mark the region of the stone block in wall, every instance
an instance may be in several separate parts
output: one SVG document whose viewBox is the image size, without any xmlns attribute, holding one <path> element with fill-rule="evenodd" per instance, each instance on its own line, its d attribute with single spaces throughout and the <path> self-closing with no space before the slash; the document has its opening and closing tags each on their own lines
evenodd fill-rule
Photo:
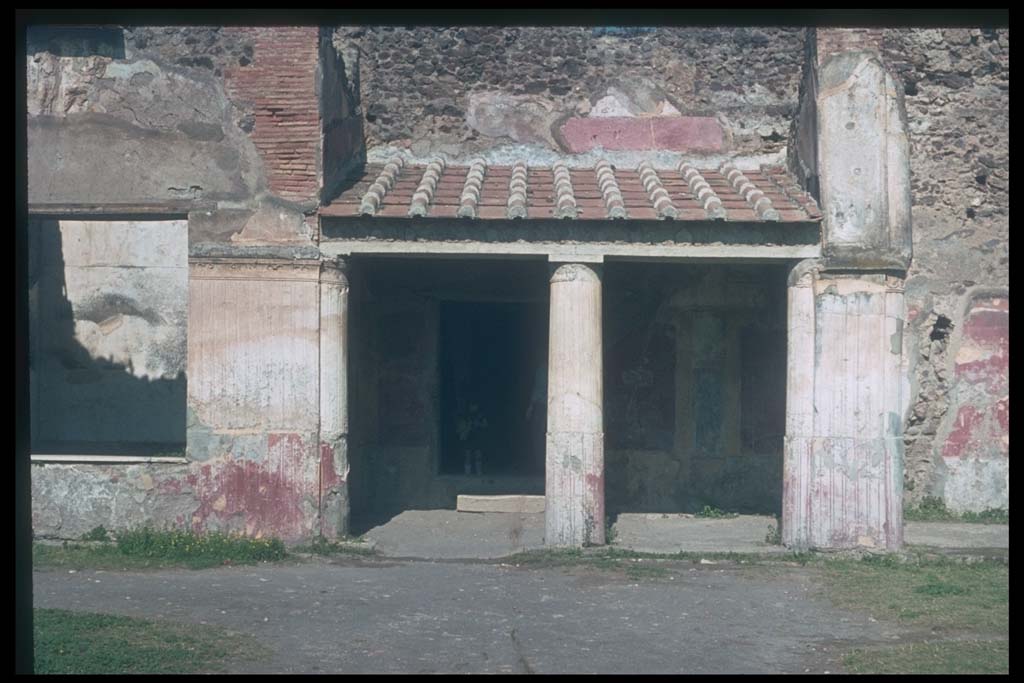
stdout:
<svg viewBox="0 0 1024 683">
<path fill-rule="evenodd" d="M 317 400 L 319 339 L 319 315 L 318 262 L 286 262 L 237 259 L 199 259 L 190 264 L 188 360 L 189 407 L 198 423 L 217 429 L 262 431 L 315 431 L 319 406 Z"/>
<path fill-rule="evenodd" d="M 845 52 L 881 52 L 884 29 L 870 28 L 823 28 L 816 29 L 816 50 L 817 62 L 819 66 L 833 56 Z"/>
<path fill-rule="evenodd" d="M 196 506 L 194 494 L 187 481 L 188 465 L 163 463 L 145 464 L 47 464 L 32 464 L 32 524 L 34 537 L 76 539 L 99 525 L 111 531 L 148 526 L 155 528 L 184 527 L 189 525 Z"/>
</svg>

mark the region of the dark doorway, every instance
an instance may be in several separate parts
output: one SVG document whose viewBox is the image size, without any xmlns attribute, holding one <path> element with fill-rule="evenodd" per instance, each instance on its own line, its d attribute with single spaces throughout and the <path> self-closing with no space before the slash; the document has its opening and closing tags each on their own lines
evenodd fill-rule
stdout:
<svg viewBox="0 0 1024 683">
<path fill-rule="evenodd" d="M 441 302 L 441 453 L 440 464 L 441 474 L 496 476 L 544 476 L 546 416 L 547 311 L 544 305 L 530 303 L 452 302 Z"/>
</svg>

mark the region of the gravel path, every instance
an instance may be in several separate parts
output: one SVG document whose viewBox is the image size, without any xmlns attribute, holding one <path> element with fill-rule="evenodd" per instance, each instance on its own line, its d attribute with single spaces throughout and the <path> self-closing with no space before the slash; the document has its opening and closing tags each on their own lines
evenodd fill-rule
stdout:
<svg viewBox="0 0 1024 683">
<path fill-rule="evenodd" d="M 212 624 L 251 634 L 275 652 L 268 661 L 232 663 L 232 672 L 314 673 L 319 672 L 452 672 L 751 673 L 836 671 L 838 655 L 856 645 L 894 641 L 899 633 L 862 615 L 838 611 L 817 594 L 812 571 L 798 566 L 769 570 L 733 565 L 668 564 L 667 574 L 633 581 L 619 572 L 577 568 L 520 568 L 499 562 L 363 561 L 350 559 L 264 566 L 151 572 L 41 571 L 34 575 L 35 606 L 91 611 Z"/>
</svg>

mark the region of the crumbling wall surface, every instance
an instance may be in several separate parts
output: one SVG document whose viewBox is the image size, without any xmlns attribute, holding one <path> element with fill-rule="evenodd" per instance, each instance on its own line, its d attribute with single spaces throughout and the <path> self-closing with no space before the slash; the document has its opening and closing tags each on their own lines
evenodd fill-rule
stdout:
<svg viewBox="0 0 1024 683">
<path fill-rule="evenodd" d="M 914 254 L 906 285 L 908 316 L 908 350 L 912 363 L 913 394 L 906 424 L 906 499 L 911 504 L 926 496 L 941 496 L 952 509 L 977 511 L 990 507 L 1008 507 L 1008 400 L 1009 60 L 1008 29 L 886 29 L 883 43 L 886 60 L 903 82 L 911 145 Z"/>
<path fill-rule="evenodd" d="M 771 153 L 783 150 L 796 100 L 806 31 L 796 28 L 465 27 L 461 28 L 342 27 L 336 30 L 335 41 L 341 48 L 359 51 L 359 81 L 368 147 L 387 145 L 410 148 L 415 153 L 465 153 L 506 144 L 532 145 L 575 153 L 599 144 L 607 149 L 735 150 L 746 153 Z"/>
<path fill-rule="evenodd" d="M 318 204 L 322 180 L 320 105 L 320 30 L 316 27 L 132 27 L 124 30 L 121 59 L 106 56 L 110 51 L 83 56 L 81 50 L 53 54 L 52 41 L 36 41 L 28 60 L 29 197 L 32 203 L 157 203 L 175 200 L 252 202 L 257 197 L 268 193 L 311 212 Z"/>
<path fill-rule="evenodd" d="M 320 138 L 318 88 L 320 75 L 319 32 L 318 27 L 134 27 L 125 30 L 125 52 L 128 57 L 146 58 L 210 74 L 219 79 L 235 109 L 235 126 L 248 135 L 255 147 L 265 175 L 267 189 L 276 196 L 310 207 L 316 204 L 320 187 Z"/>
<path fill-rule="evenodd" d="M 146 525 L 158 528 L 188 526 L 196 505 L 193 492 L 187 481 L 188 465 L 165 463 L 143 464 L 49 464 L 32 465 L 33 532 L 36 537 L 76 539 L 97 526 L 112 530 L 135 528 Z"/>
<path fill-rule="evenodd" d="M 112 446 L 131 455 L 144 455 L 148 451 L 130 453 L 132 447 L 150 450 L 176 448 L 185 441 L 185 393 L 187 289 L 187 229 L 184 221 L 62 221 L 41 219 L 32 222 L 31 276 L 32 314 L 33 441 L 37 452 L 113 453 L 103 449 Z"/>
<path fill-rule="evenodd" d="M 227 97 L 222 82 L 212 74 L 199 69 L 161 64 L 148 59 L 113 59 L 98 56 L 62 57 L 45 51 L 28 56 L 28 190 L 30 203 L 90 204 L 151 203 L 200 199 L 217 200 L 243 199 L 254 195 L 264 182 L 257 152 L 240 124 L 241 114 Z"/>
</svg>

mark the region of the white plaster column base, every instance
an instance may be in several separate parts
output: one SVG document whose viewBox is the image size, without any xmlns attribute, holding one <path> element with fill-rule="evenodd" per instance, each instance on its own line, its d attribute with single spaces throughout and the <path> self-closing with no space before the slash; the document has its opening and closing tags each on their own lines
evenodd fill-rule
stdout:
<svg viewBox="0 0 1024 683">
<path fill-rule="evenodd" d="M 604 433 L 554 432 L 547 435 L 547 448 L 545 522 L 545 545 L 557 546 L 601 545 L 605 543 L 604 515 Z"/>
</svg>

